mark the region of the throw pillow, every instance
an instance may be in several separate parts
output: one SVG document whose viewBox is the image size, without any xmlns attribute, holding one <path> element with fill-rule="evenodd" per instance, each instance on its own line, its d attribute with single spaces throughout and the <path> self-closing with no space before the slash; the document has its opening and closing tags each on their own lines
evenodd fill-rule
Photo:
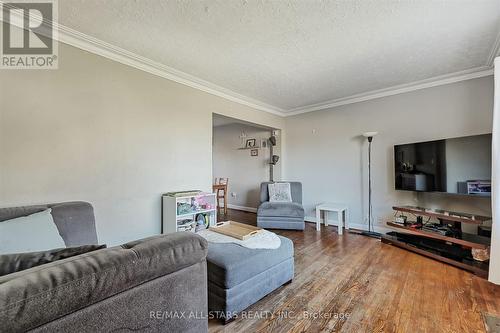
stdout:
<svg viewBox="0 0 500 333">
<path fill-rule="evenodd" d="M 51 214 L 51 209 L 46 210 L 30 215 L 0 222 L 0 254 L 32 252 L 37 251 L 43 251 L 52 249 L 65 247 L 65 243 L 59 233 Z"/>
<path fill-rule="evenodd" d="M 86 253 L 100 249 L 106 248 L 106 245 L 86 245 L 82 246 L 69 248 L 62 248 L 39 252 L 19 253 L 0 255 L 0 276 L 5 275 L 24 270 L 41 265 Z"/>
<path fill-rule="evenodd" d="M 290 183 L 273 183 L 268 185 L 269 199 L 270 202 L 292 202 L 291 191 Z"/>
</svg>

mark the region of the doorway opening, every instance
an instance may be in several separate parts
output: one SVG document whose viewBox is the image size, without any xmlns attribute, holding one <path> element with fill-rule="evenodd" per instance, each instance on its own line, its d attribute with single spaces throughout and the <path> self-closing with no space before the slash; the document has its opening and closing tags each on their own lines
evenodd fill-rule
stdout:
<svg viewBox="0 0 500 333">
<path fill-rule="evenodd" d="M 222 198 L 223 194 L 221 189 L 220 192 L 219 215 L 225 213 L 227 208 L 252 212 L 256 212 L 260 202 L 260 183 L 267 181 L 276 181 L 281 180 L 281 133 L 279 129 L 253 123 L 213 113 L 212 170 L 214 190 L 217 194 L 222 186 L 216 186 L 227 182 L 225 198 Z M 223 208 L 224 201 L 228 207 Z"/>
</svg>

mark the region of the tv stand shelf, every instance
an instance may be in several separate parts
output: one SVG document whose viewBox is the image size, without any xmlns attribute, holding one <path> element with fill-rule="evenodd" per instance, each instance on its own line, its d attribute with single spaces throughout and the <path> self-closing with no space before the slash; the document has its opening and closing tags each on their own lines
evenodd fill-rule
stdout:
<svg viewBox="0 0 500 333">
<path fill-rule="evenodd" d="M 464 213 L 454 212 L 436 209 L 428 209 L 420 207 L 412 206 L 394 206 L 392 210 L 403 212 L 410 213 L 414 215 L 431 217 L 439 219 L 439 220 L 456 222 L 474 224 L 481 224 L 492 219 L 492 218 L 487 216 L 475 215 Z"/>
<path fill-rule="evenodd" d="M 426 217 L 439 219 L 439 225 L 445 225 L 448 235 L 446 236 L 438 232 L 422 229 L 423 221 L 418 223 L 408 224 L 396 223 L 392 221 L 385 223 L 395 231 L 390 232 L 382 236 L 382 242 L 396 246 L 449 264 L 472 272 L 481 277 L 487 277 L 488 273 L 488 266 L 487 257 L 489 254 L 491 239 L 483 236 L 467 233 L 462 231 L 461 223 L 465 223 L 477 225 L 481 225 L 485 222 L 491 220 L 492 217 L 453 212 L 435 209 L 429 209 L 411 206 L 394 206 L 393 209 L 397 212 L 408 213 L 418 217 Z M 478 261 L 473 258 L 480 259 L 486 255 L 486 261 Z"/>
<path fill-rule="evenodd" d="M 426 231 L 419 229 L 409 227 L 392 222 L 387 222 L 388 226 L 395 228 L 403 229 L 402 233 L 403 232 L 419 236 L 446 241 L 447 242 L 461 245 L 465 247 L 479 249 L 487 249 L 490 244 L 489 238 L 471 234 L 466 233 L 462 233 L 461 238 L 450 237 L 448 236 L 444 236 L 440 234 Z"/>
<path fill-rule="evenodd" d="M 489 267 L 487 263 L 479 262 L 471 260 L 461 260 L 456 258 L 452 258 L 448 257 L 441 253 L 417 246 L 410 243 L 402 240 L 398 237 L 393 235 L 383 235 L 381 239 L 382 243 L 388 244 L 434 259 L 448 264 L 471 272 L 480 277 L 487 279 L 488 277 L 488 271 Z"/>
</svg>

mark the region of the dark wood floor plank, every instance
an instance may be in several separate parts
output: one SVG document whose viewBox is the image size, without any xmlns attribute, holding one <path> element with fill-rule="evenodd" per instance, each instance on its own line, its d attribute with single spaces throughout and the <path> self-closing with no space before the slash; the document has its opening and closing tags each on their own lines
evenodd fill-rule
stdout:
<svg viewBox="0 0 500 333">
<path fill-rule="evenodd" d="M 434 260 L 380 242 L 374 239 L 349 233 L 339 236 L 336 227 L 329 226 L 316 232 L 314 224 L 306 223 L 306 229 L 302 231 L 276 230 L 275 232 L 291 239 L 295 249 L 295 276 L 292 283 L 280 288 L 247 309 L 253 312 L 264 311 L 268 317 L 239 318 L 225 327 L 215 320 L 209 320 L 209 332 L 403 332 L 485 332 L 482 316 L 483 311 L 500 316 L 500 286 L 496 286 L 467 272 Z M 252 213 L 229 210 L 229 214 L 220 218 L 256 225 L 256 216 Z M 304 310 L 309 314 L 322 314 L 319 318 L 304 316 Z M 340 319 L 337 314 L 349 314 L 348 318 Z"/>
</svg>

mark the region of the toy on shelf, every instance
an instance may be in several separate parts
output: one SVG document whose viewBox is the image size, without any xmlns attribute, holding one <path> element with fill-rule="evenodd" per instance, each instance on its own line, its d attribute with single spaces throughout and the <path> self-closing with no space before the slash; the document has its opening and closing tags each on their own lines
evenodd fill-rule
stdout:
<svg viewBox="0 0 500 333">
<path fill-rule="evenodd" d="M 191 195 L 179 195 L 187 192 L 172 192 L 162 196 L 162 206 L 163 210 L 162 217 L 162 233 L 167 233 L 181 231 L 192 231 L 201 230 L 215 224 L 217 220 L 216 203 L 215 193 L 202 193 L 204 192 L 191 193 Z"/>
</svg>

